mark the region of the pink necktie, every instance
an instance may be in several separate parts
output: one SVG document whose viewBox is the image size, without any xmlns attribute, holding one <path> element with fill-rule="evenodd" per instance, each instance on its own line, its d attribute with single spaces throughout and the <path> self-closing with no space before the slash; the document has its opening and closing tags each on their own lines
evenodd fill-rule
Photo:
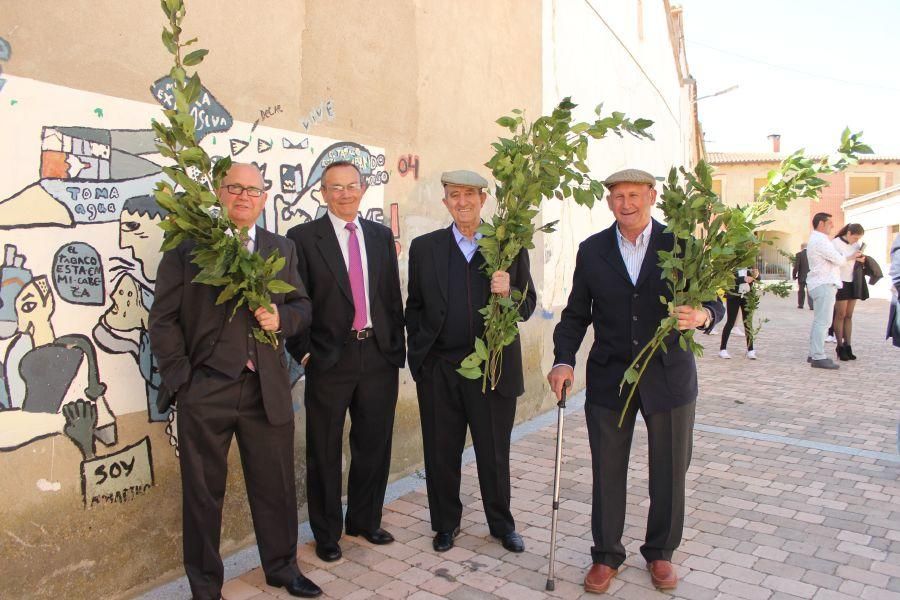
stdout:
<svg viewBox="0 0 900 600">
<path fill-rule="evenodd" d="M 255 364 L 253 363 L 252 359 L 248 358 L 245 367 L 251 371 L 256 372 Z M 247 241 L 245 242 L 245 246 L 248 251 L 253 252 L 253 239 L 248 237 Z M 254 343 L 251 339 L 250 343 Z"/>
<path fill-rule="evenodd" d="M 348 248 L 349 252 L 349 276 L 355 311 L 355 315 L 353 323 L 353 329 L 358 331 L 364 329 L 367 322 L 364 279 L 363 274 L 360 248 L 358 239 L 356 233 L 356 224 L 351 222 L 346 224 L 345 227 L 349 232 Z"/>
</svg>

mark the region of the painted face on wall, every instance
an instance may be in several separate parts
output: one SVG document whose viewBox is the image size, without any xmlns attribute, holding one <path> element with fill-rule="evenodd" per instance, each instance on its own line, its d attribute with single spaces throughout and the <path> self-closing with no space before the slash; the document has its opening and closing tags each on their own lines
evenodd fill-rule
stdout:
<svg viewBox="0 0 900 600">
<path fill-rule="evenodd" d="M 447 184 L 444 188 L 444 196 L 443 203 L 448 210 L 459 230 L 469 230 L 477 227 L 480 223 L 480 214 L 487 197 L 484 191 L 476 187 Z"/>
<path fill-rule="evenodd" d="M 229 170 L 224 178 L 217 194 L 229 217 L 239 227 L 253 227 L 264 208 L 267 197 L 262 176 L 258 168 L 252 165 L 236 163 Z"/>
<path fill-rule="evenodd" d="M 639 233 L 650 222 L 652 209 L 656 198 L 656 190 L 647 184 L 624 182 L 614 185 L 607 195 L 608 206 L 614 215 L 621 232 L 625 233 L 630 232 Z"/>
<path fill-rule="evenodd" d="M 148 328 L 149 310 L 144 304 L 141 286 L 132 275 L 125 273 L 116 285 L 110 296 L 113 303 L 103 317 L 110 328 L 115 330 L 124 331 Z"/>
<path fill-rule="evenodd" d="M 33 336 L 36 331 L 42 331 L 50 327 L 50 320 L 55 308 L 55 302 L 46 276 L 41 276 L 34 279 L 22 288 L 15 301 L 18 329 L 19 331 Z"/>
<path fill-rule="evenodd" d="M 356 218 L 364 191 L 360 179 L 360 173 L 353 167 L 346 164 L 328 169 L 324 176 L 321 189 L 322 195 L 330 211 L 336 216 L 344 221 L 349 222 Z"/>
<path fill-rule="evenodd" d="M 155 282 L 161 254 L 160 249 L 164 236 L 164 232 L 159 226 L 163 217 L 154 217 L 146 213 L 142 214 L 123 211 L 120 218 L 119 245 L 121 249 L 130 249 L 136 260 L 140 263 L 145 278 L 151 282 Z"/>
</svg>

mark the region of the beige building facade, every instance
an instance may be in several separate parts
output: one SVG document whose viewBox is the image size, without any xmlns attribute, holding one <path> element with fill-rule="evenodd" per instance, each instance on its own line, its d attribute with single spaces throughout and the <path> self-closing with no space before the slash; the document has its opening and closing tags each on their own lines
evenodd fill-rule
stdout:
<svg viewBox="0 0 900 600">
<path fill-rule="evenodd" d="M 773 278 L 790 278 L 790 261 L 784 254 L 795 254 L 808 239 L 813 215 L 818 212 L 832 213 L 835 223 L 835 232 L 846 223 L 855 222 L 856 213 L 847 211 L 845 207 L 854 206 L 854 199 L 864 197 L 881 197 L 882 192 L 895 186 L 900 180 L 900 158 L 872 156 L 863 159 L 843 172 L 822 176 L 829 184 L 817 200 L 799 199 L 791 203 L 785 211 L 773 211 L 770 216 L 772 222 L 764 228 L 766 238 L 774 242 L 761 250 L 760 265 L 765 277 Z M 708 154 L 707 160 L 714 168 L 714 188 L 728 205 L 745 205 L 751 202 L 767 180 L 768 173 L 777 167 L 787 153 L 715 153 Z M 875 256 L 882 260 L 880 251 Z"/>
<path fill-rule="evenodd" d="M 170 65 L 160 39 L 164 19 L 157 2 L 5 0 L 0 15 L 0 278 L 0 458 L 2 597 L 127 597 L 181 574 L 180 488 L 174 413 L 159 414 L 154 405 L 160 382 L 145 330 L 159 262 L 159 212 L 147 198 L 163 175 L 150 124 L 171 99 L 165 77 Z M 211 51 L 200 70 L 205 90 L 192 110 L 207 152 L 261 165 L 270 190 L 264 225 L 280 233 L 323 212 L 318 186 L 323 165 L 342 157 L 359 163 L 369 184 L 360 213 L 393 228 L 405 287 L 406 249 L 413 237 L 449 224 L 439 179 L 441 171 L 468 167 L 489 176 L 490 143 L 504 132 L 493 121 L 517 107 L 533 118 L 570 94 L 589 118 L 596 104 L 654 120 L 655 142 L 612 137 L 593 144 L 589 162 L 597 178 L 628 164 L 664 176 L 671 165 L 691 165 L 700 154 L 694 86 L 684 53 L 680 11 L 664 0 L 585 1 L 515 0 L 439 2 L 430 0 L 302 0 L 286 2 L 187 0 L 186 34 Z M 566 299 L 577 243 L 612 221 L 605 205 L 591 210 L 552 203 L 542 218 L 562 221 L 559 233 L 539 239 L 531 257 L 539 298 L 538 311 L 522 328 L 527 393 L 520 399 L 517 419 L 524 420 L 552 406 L 543 380 L 551 362 L 553 325 Z M 421 438 L 414 384 L 404 369 L 397 412 L 392 477 L 400 477 L 421 466 Z M 222 547 L 224 555 L 254 542 L 235 450 L 226 500 Z M 297 478 L 301 505 L 305 498 L 303 378 L 294 368 Z"/>
</svg>

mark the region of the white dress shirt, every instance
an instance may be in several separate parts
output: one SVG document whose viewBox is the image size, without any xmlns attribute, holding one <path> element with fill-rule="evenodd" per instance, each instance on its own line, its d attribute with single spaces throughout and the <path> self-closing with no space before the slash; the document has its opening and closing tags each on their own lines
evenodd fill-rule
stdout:
<svg viewBox="0 0 900 600">
<path fill-rule="evenodd" d="M 849 262 L 852 266 L 852 257 L 856 250 L 851 250 L 849 255 L 843 253 L 838 250 L 826 234 L 814 230 L 810 236 L 807 248 L 807 255 L 810 269 L 807 278 L 807 290 L 812 290 L 822 285 L 831 285 L 840 288 L 842 284 L 840 269 Z"/>
<path fill-rule="evenodd" d="M 621 234 L 618 224 L 615 230 L 618 242 L 618 246 L 627 271 L 632 284 L 636 284 L 647 250 L 652 228 L 653 221 L 651 220 L 644 229 L 637 237 L 634 243 L 631 242 Z"/>
<path fill-rule="evenodd" d="M 832 244 L 842 255 L 847 256 L 851 255 L 858 251 L 860 245 L 859 243 L 849 244 L 839 237 L 837 237 L 832 240 Z M 840 266 L 840 277 L 843 282 L 852 282 L 853 278 L 853 273 L 855 265 L 855 261 L 849 261 Z"/>
<path fill-rule="evenodd" d="M 360 249 L 361 263 L 365 288 L 366 320 L 365 328 L 372 327 L 372 322 L 369 295 L 369 277 L 366 248 L 364 235 L 357 215 L 352 222 L 356 225 L 356 235 Z M 349 239 L 350 233 L 345 227 L 348 222 L 341 219 L 335 215 L 329 210 L 327 214 L 333 226 L 342 254 L 345 266 L 349 275 Z"/>
</svg>

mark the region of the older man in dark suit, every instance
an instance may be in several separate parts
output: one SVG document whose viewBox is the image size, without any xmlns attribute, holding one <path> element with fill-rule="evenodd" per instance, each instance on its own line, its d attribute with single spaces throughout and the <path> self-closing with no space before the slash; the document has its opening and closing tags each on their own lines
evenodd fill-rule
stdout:
<svg viewBox="0 0 900 600">
<path fill-rule="evenodd" d="M 255 225 L 267 199 L 261 173 L 254 165 L 234 164 L 225 176 L 217 194 L 226 213 L 238 227 L 247 228 L 250 249 L 266 257 L 276 250 L 288 260 L 277 276 L 295 287 L 293 292 L 272 295 L 273 311 L 240 309 L 231 317 L 234 301 L 216 305 L 220 289 L 191 282 L 200 270 L 190 261 L 194 243 L 188 241 L 165 253 L 159 265 L 155 299 L 149 316 L 149 334 L 154 355 L 158 358 L 163 388 L 159 397 L 160 412 L 177 400 L 179 451 L 182 478 L 185 568 L 194 599 L 219 599 L 223 582 L 223 564 L 218 550 L 227 470 L 227 454 L 233 436 L 237 437 L 250 507 L 267 584 L 285 588 L 292 596 L 313 597 L 321 594 L 320 588 L 301 574 L 296 558 L 298 525 L 293 453 L 294 425 L 290 383 L 282 339 L 307 329 L 311 320 L 310 301 L 296 271 L 296 252 L 288 241 Z M 256 342 L 251 329 L 256 326 L 278 334 L 278 348 Z"/>
<path fill-rule="evenodd" d="M 503 351 L 500 380 L 496 388 L 482 394 L 482 381 L 466 379 L 456 372 L 461 360 L 473 351 L 475 338 L 483 335 L 484 324 L 481 312 L 493 292 L 508 298 L 514 289 L 524 294 L 519 310 L 523 320 L 530 318 L 536 303 L 536 294 L 530 273 L 528 252 L 523 248 L 507 272 L 498 270 L 489 277 L 482 271 L 485 260 L 478 248 L 480 213 L 486 199 L 487 180 L 472 171 L 456 171 L 443 174 L 444 202 L 454 221 L 449 227 L 416 238 L 411 242 L 409 258 L 409 292 L 406 310 L 410 369 L 416 381 L 422 427 L 427 488 L 434 540 L 432 545 L 437 552 L 449 551 L 458 532 L 463 507 L 460 500 L 461 460 L 467 428 L 471 431 L 483 504 L 491 535 L 499 539 L 506 550 L 519 553 L 525 549 L 510 510 L 510 438 L 515 416 L 516 399 L 524 392 L 521 350 L 519 337 Z"/>
<path fill-rule="evenodd" d="M 320 560 L 335 561 L 342 557 L 339 541 L 343 528 L 348 535 L 360 535 L 373 544 L 390 544 L 394 538 L 380 526 L 390 464 L 393 424 L 398 391 L 398 375 L 405 362 L 404 320 L 397 259 L 392 230 L 357 215 L 365 188 L 358 168 L 350 162 L 333 162 L 323 171 L 321 192 L 329 208 L 324 217 L 292 228 L 287 235 L 297 247 L 297 269 L 311 296 L 315 317 L 308 335 L 288 340 L 288 351 L 306 366 L 305 402 L 307 411 L 307 487 L 309 516 Z M 341 505 L 343 427 L 348 410 L 351 416 L 349 477 L 346 522 Z"/>
<path fill-rule="evenodd" d="M 666 340 L 667 352 L 656 352 L 643 375 L 622 428 L 617 427 L 625 398 L 619 391 L 619 382 L 635 356 L 653 336 L 661 320 L 667 317 L 666 306 L 659 297 L 672 298 L 658 264 L 657 250 L 672 250 L 675 238 L 650 216 L 656 197 L 654 177 L 643 171 L 631 169 L 612 174 L 604 183 L 609 191 L 607 201 L 617 221 L 609 228 L 586 239 L 579 247 L 570 296 L 554 333 L 555 363 L 547 378 L 558 399 L 565 381 L 574 381 L 575 358 L 588 326 L 593 324 L 594 340 L 587 363 L 585 408 L 593 466 L 592 530 L 594 545 L 591 551 L 594 564 L 584 580 L 586 592 L 604 593 L 626 557 L 621 540 L 624 526 L 628 462 L 637 410 L 642 412 L 649 435 L 650 505 L 645 543 L 640 550 L 647 562 L 653 584 L 659 589 L 674 589 L 678 578 L 670 560 L 682 537 L 685 499 L 685 478 L 691 455 L 697 381 L 694 354 L 679 347 L 675 332 Z M 677 306 L 678 329 L 711 328 L 725 313 L 719 300 L 700 307 Z"/>
</svg>

